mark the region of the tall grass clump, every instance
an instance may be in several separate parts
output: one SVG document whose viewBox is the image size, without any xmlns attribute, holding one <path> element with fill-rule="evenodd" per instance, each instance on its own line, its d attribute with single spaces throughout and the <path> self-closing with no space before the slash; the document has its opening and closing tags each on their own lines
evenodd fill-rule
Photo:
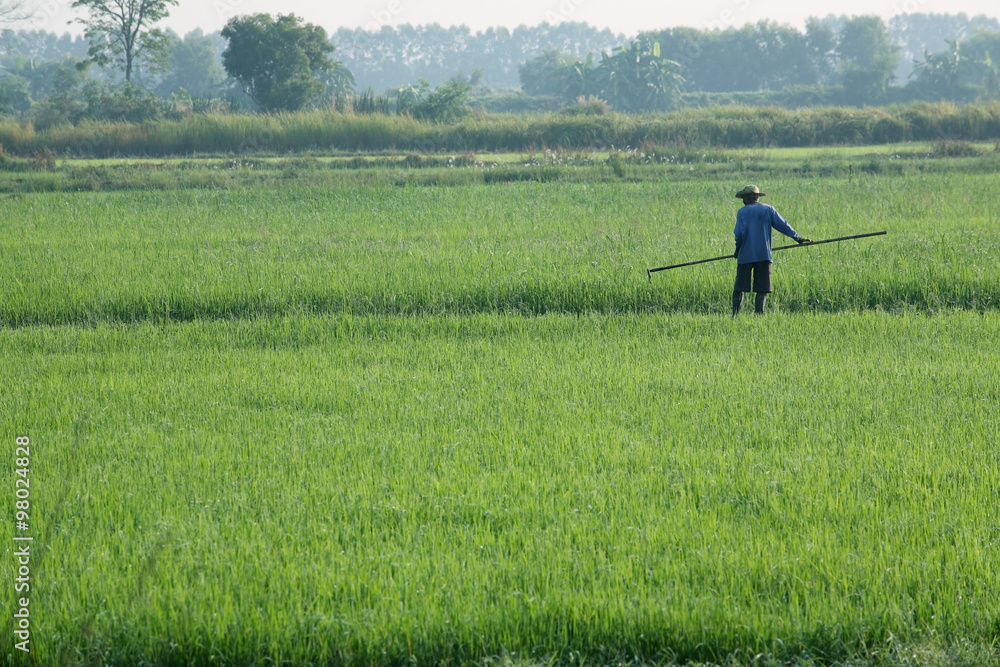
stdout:
<svg viewBox="0 0 1000 667">
<path fill-rule="evenodd" d="M 352 109 L 355 114 L 378 114 L 389 115 L 391 107 L 389 96 L 377 94 L 373 89 L 370 88 L 351 99 Z"/>
</svg>

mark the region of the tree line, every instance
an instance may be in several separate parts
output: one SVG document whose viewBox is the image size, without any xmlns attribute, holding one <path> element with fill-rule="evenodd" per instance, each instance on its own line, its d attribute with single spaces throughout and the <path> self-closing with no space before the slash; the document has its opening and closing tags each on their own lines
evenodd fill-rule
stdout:
<svg viewBox="0 0 1000 667">
<path fill-rule="evenodd" d="M 1000 44 L 1000 24 L 993 20 L 951 22 L 958 36 L 940 44 L 945 49 L 933 52 L 925 46 L 920 58 L 915 59 L 906 81 L 897 80 L 903 47 L 893 40 L 891 29 L 876 15 L 808 20 L 804 32 L 769 20 L 726 30 L 698 30 L 685 27 L 646 32 L 611 56 L 603 54 L 600 61 L 573 58 L 555 48 L 524 62 L 520 68 L 521 87 L 528 94 L 554 96 L 567 103 L 581 96 L 597 96 L 621 111 L 667 109 L 685 94 L 709 94 L 709 99 L 724 100 L 730 93 L 777 93 L 763 98 L 780 99 L 790 91 L 796 92 L 800 105 L 810 100 L 814 104 L 862 106 L 904 101 L 948 99 L 965 102 L 981 98 L 996 99 Z M 913 37 L 929 34 L 923 28 L 933 27 L 937 35 L 941 27 L 932 15 L 910 16 L 893 20 Z"/>
<path fill-rule="evenodd" d="M 275 111 L 327 106 L 364 113 L 402 113 L 433 120 L 453 120 L 463 115 L 474 96 L 483 107 L 516 97 L 522 108 L 564 108 L 582 113 L 668 111 L 679 107 L 744 102 L 790 106 L 883 104 L 898 101 L 947 99 L 961 102 L 1000 98 L 1000 24 L 993 18 L 910 13 L 893 18 L 888 25 L 875 16 L 811 18 L 802 30 L 767 20 L 719 31 L 676 28 L 643 32 L 631 39 L 577 23 L 472 32 L 466 27 L 404 26 L 373 31 L 340 29 L 332 35 L 292 15 L 257 14 L 233 17 L 220 32 L 207 35 L 197 30 L 183 37 L 156 27 L 177 0 L 76 0 L 73 6 L 87 10 L 84 37 L 5 29 L 0 37 L 0 109 L 45 126 L 91 118 L 145 120 L 183 111 L 256 109 Z"/>
</svg>

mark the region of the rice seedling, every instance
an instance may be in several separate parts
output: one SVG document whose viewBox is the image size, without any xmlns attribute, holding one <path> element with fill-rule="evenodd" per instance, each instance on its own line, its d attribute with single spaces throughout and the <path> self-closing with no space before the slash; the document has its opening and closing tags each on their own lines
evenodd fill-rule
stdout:
<svg viewBox="0 0 1000 667">
<path fill-rule="evenodd" d="M 32 436 L 36 542 L 45 548 L 31 599 L 40 661 L 182 664 L 334 661 L 355 664 L 478 660 L 505 653 L 534 660 L 604 659 L 742 661 L 763 653 L 779 659 L 867 660 L 919 646 L 945 647 L 962 638 L 988 648 L 997 630 L 996 520 L 998 360 L 980 349 L 1000 333 L 996 314 L 893 315 L 868 312 L 731 319 L 692 315 L 425 316 L 420 318 L 289 315 L 247 321 L 10 329 L 1 334 L 4 422 Z"/>
<path fill-rule="evenodd" d="M 889 234 L 864 244 L 805 248 L 776 255 L 774 308 L 766 318 L 728 317 L 733 265 L 718 263 L 647 279 L 646 267 L 729 252 L 736 204 L 731 193 L 759 173 L 738 170 L 734 183 L 692 177 L 685 182 L 605 179 L 593 165 L 581 181 L 457 183 L 448 187 L 284 180 L 270 171 L 234 187 L 26 194 L 8 198 L 0 251 L 0 415 L 12 450 L 17 435 L 31 436 L 32 656 L 5 645 L 11 664 L 539 664 L 995 664 L 1000 622 L 996 557 L 1000 359 L 991 344 L 1000 334 L 992 175 L 965 172 L 822 177 L 784 173 L 766 182 L 771 200 L 801 233 L 820 238 L 885 228 Z M 0 580 L 13 582 L 18 566 L 10 551 L 0 562 Z M 15 495 L 3 493 L 0 514 L 13 517 Z M 13 523 L 0 523 L 0 540 L 12 545 Z M 0 630 L 13 637 L 12 614 Z"/>
<path fill-rule="evenodd" d="M 693 181 L 675 185 L 659 182 L 512 183 L 431 188 L 344 184 L 329 188 L 293 182 L 284 188 L 246 188 L 28 195 L 10 200 L 0 261 L 15 269 L 0 276 L 0 321 L 8 326 L 236 317 L 304 311 L 363 314 L 604 312 L 727 312 L 726 292 L 734 266 L 720 263 L 646 279 L 645 268 L 729 253 L 736 205 L 727 183 Z M 889 234 L 880 240 L 799 250 L 776 256 L 776 307 L 792 311 L 988 309 L 1000 298 L 1000 278 L 992 268 L 997 249 L 990 212 L 991 176 L 959 173 L 848 179 L 780 178 L 769 184 L 774 202 L 797 229 L 817 239 L 885 229 Z M 950 202 L 943 222 L 940 201 Z"/>
</svg>

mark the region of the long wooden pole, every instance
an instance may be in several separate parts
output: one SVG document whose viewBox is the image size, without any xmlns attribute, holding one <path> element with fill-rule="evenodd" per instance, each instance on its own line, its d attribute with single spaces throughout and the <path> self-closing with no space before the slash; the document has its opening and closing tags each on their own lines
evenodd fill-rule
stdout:
<svg viewBox="0 0 1000 667">
<path fill-rule="evenodd" d="M 772 248 L 772 252 L 775 251 L 809 246 L 842 241 L 869 237 L 881 235 L 888 233 L 884 230 L 883 231 L 853 235 L 821 240 L 800 244 L 789 245 Z M 718 261 L 735 258 L 732 254 L 728 255 L 667 266 L 657 268 L 647 269 L 647 274 L 650 280 L 652 273 L 662 271 L 705 263 Z"/>
</svg>

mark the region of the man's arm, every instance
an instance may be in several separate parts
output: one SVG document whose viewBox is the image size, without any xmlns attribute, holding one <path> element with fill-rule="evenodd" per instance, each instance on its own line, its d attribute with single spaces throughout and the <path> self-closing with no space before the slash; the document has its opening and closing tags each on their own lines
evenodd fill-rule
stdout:
<svg viewBox="0 0 1000 667">
<path fill-rule="evenodd" d="M 773 228 L 801 244 L 811 243 L 812 241 L 798 234 L 791 226 L 776 210 L 772 208 L 772 219 L 771 224 Z"/>
</svg>

